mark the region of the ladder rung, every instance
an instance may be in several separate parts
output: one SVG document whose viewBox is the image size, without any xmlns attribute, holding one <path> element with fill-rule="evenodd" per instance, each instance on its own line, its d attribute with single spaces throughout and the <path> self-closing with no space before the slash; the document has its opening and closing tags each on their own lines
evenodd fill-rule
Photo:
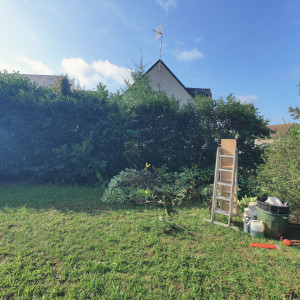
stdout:
<svg viewBox="0 0 300 300">
<path fill-rule="evenodd" d="M 233 172 L 233 169 L 223 169 L 221 168 L 217 170 L 222 171 Z"/>
<path fill-rule="evenodd" d="M 232 185 L 232 184 L 221 182 L 219 181 L 217 184 L 225 186 L 227 186 L 231 187 Z"/>
<path fill-rule="evenodd" d="M 221 157 L 234 158 L 234 155 L 218 155 Z"/>
<path fill-rule="evenodd" d="M 222 182 L 228 182 L 232 183 L 232 180 L 226 179 L 222 179 Z"/>
<path fill-rule="evenodd" d="M 216 196 L 217 199 L 227 201 L 231 201 L 231 198 L 222 196 Z"/>
<path fill-rule="evenodd" d="M 213 212 L 227 216 L 231 215 L 230 214 L 229 212 L 224 210 L 218 209 L 217 209 Z"/>
</svg>

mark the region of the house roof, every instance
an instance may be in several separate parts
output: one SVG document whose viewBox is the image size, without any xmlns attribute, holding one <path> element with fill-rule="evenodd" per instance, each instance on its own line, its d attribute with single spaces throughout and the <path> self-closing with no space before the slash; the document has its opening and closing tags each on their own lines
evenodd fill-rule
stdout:
<svg viewBox="0 0 300 300">
<path fill-rule="evenodd" d="M 58 76 L 52 75 L 42 75 L 24 74 L 19 74 L 22 76 L 27 77 L 30 81 L 38 84 L 39 86 L 52 87 L 55 82 L 55 81 Z"/>
<path fill-rule="evenodd" d="M 271 134 L 271 138 L 274 139 L 275 137 L 275 139 L 282 135 L 286 133 L 286 131 L 293 125 L 291 124 L 279 124 L 275 125 L 268 125 L 267 127 L 272 131 L 274 132 Z"/>
<path fill-rule="evenodd" d="M 154 67 L 160 63 L 165 67 L 168 71 L 176 80 L 186 91 L 187 93 L 193 97 L 194 97 L 197 95 L 212 96 L 211 90 L 208 88 L 186 88 L 182 83 L 175 75 L 167 66 L 163 61 L 159 59 L 153 66 L 149 68 L 149 70 L 145 72 L 145 74 L 149 73 Z"/>
<path fill-rule="evenodd" d="M 191 96 L 196 97 L 194 96 L 198 95 L 212 96 L 211 90 L 207 88 L 186 88 L 186 89 Z"/>
</svg>

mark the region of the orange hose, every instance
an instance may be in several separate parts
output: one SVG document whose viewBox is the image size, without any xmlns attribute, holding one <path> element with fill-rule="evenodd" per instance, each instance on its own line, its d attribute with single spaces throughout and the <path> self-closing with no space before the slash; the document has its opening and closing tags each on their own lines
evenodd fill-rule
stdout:
<svg viewBox="0 0 300 300">
<path fill-rule="evenodd" d="M 254 247 L 264 248 L 271 249 L 276 249 L 276 246 L 272 244 L 268 244 L 256 243 L 251 243 L 251 246 Z"/>
</svg>

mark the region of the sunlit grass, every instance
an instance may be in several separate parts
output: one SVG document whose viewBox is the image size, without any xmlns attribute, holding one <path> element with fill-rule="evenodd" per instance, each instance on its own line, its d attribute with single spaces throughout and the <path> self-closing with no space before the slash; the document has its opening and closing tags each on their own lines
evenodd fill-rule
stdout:
<svg viewBox="0 0 300 300">
<path fill-rule="evenodd" d="M 183 208 L 178 210 L 167 219 L 163 210 L 156 208 L 135 208 L 123 206 L 111 206 L 101 203 L 102 190 L 98 188 L 84 187 L 63 187 L 49 186 L 37 187 L 15 186 L 0 186 L 0 298 L 6 299 L 17 298 L 23 299 L 63 297 L 73 299 L 95 298 L 112 299 L 284 299 L 284 295 L 290 291 L 299 292 L 300 278 L 299 271 L 300 257 L 298 248 L 290 248 L 279 242 L 282 250 L 274 250 L 251 248 L 249 243 L 261 240 L 253 239 L 241 230 L 237 232 L 204 222 L 203 218 L 209 217 L 208 209 L 197 205 Z M 236 218 L 236 225 L 243 226 Z M 271 239 L 261 241 L 275 243 Z"/>
</svg>

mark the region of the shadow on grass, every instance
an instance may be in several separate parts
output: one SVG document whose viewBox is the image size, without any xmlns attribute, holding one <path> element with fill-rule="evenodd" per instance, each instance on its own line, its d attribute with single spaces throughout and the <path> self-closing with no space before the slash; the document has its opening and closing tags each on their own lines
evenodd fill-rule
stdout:
<svg viewBox="0 0 300 300">
<path fill-rule="evenodd" d="M 16 184 L 0 184 L 0 209 L 3 211 L 11 209 L 25 208 L 39 210 L 49 210 L 54 209 L 63 212 L 73 211 L 74 212 L 81 212 L 89 214 L 96 214 L 107 213 L 108 211 L 125 210 L 133 210 L 142 212 L 148 210 L 160 209 L 165 210 L 164 206 L 150 205 L 118 204 L 108 204 L 101 201 L 104 189 L 103 187 L 91 186 L 67 186 L 47 185 L 35 186 Z M 180 208 L 198 208 L 203 207 L 207 208 L 207 204 L 203 204 L 194 202 L 180 206 Z M 176 214 L 179 210 L 176 208 L 170 211 L 170 214 Z"/>
<path fill-rule="evenodd" d="M 103 187 L 91 186 L 61 186 L 47 185 L 39 186 L 17 185 L 2 185 L 0 187 L 0 210 L 9 212 L 10 209 L 15 209 L 24 208 L 36 210 L 49 210 L 54 209 L 65 213 L 68 212 L 77 212 L 95 215 L 109 212 L 110 211 L 117 211 L 134 210 L 139 212 L 155 210 L 159 209 L 165 211 L 165 207 L 154 205 L 149 206 L 147 205 L 121 204 L 111 204 L 103 203 L 101 200 L 103 192 Z M 169 211 L 170 216 L 178 213 L 182 209 L 196 209 L 201 208 L 208 209 L 208 204 L 204 202 L 190 202 L 182 205 L 179 208 Z M 292 228 L 291 225 L 288 229 L 287 237 L 291 239 L 300 239 L 300 223 L 299 226 L 294 225 Z M 239 217 L 233 217 L 232 224 L 243 231 L 243 220 Z M 220 221 L 227 223 L 226 219 Z"/>
</svg>

